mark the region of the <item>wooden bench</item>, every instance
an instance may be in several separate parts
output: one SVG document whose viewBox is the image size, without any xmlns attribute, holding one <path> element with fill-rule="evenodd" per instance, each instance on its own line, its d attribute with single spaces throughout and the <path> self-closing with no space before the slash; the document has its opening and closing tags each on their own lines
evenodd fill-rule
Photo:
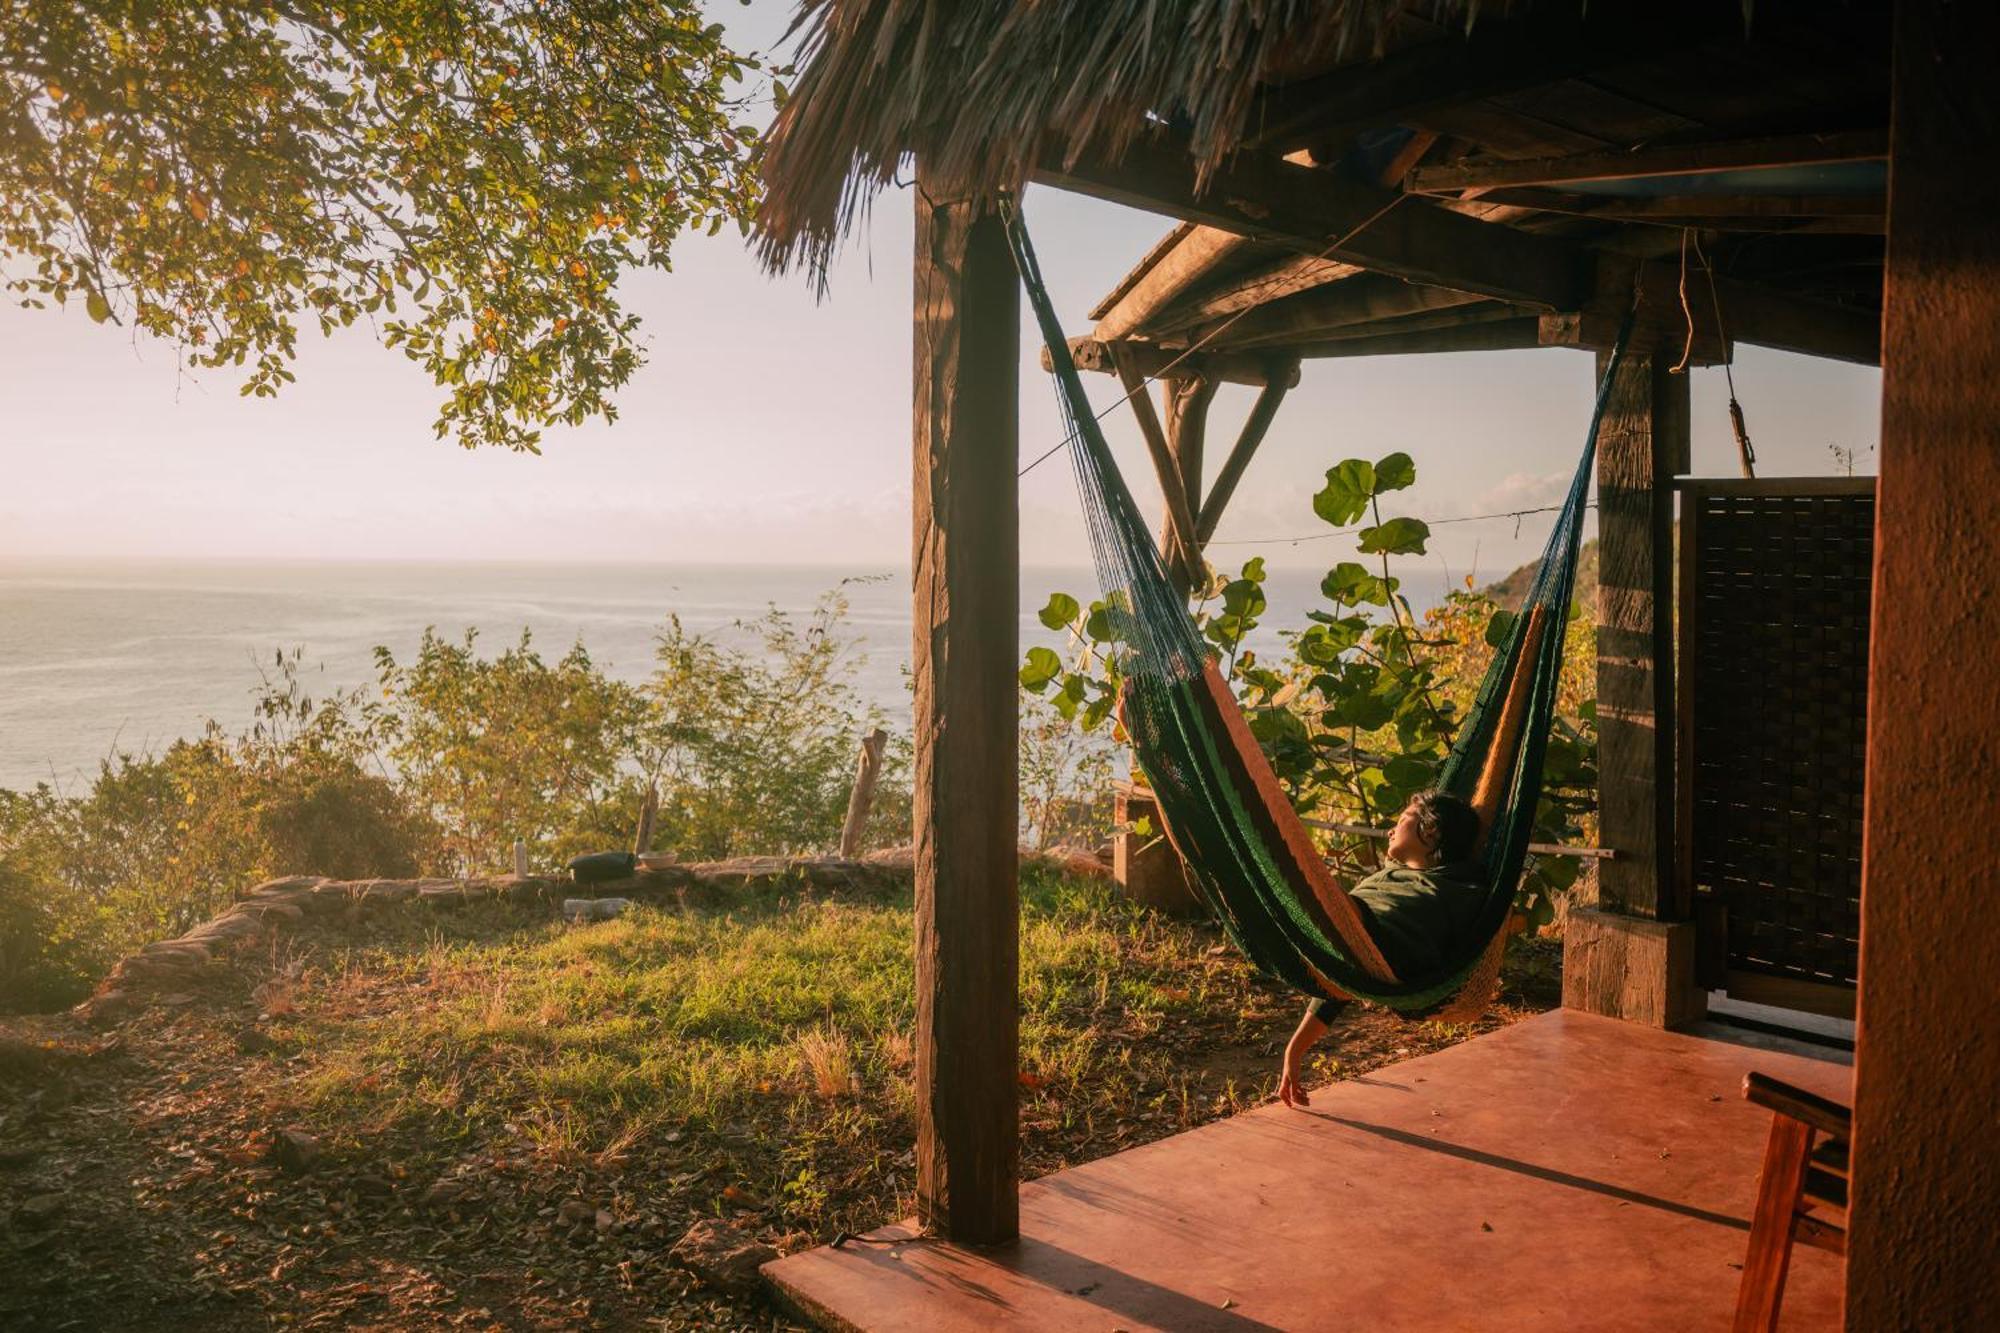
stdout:
<svg viewBox="0 0 2000 1333">
<path fill-rule="evenodd" d="M 1851 1111 L 1837 1103 L 1753 1071 L 1744 1077 L 1744 1097 L 1773 1111 L 1773 1123 L 1762 1167 L 1733 1326 L 1737 1333 L 1769 1333 L 1777 1327 L 1792 1246 L 1799 1242 L 1840 1255 L 1845 1253 Z"/>
</svg>

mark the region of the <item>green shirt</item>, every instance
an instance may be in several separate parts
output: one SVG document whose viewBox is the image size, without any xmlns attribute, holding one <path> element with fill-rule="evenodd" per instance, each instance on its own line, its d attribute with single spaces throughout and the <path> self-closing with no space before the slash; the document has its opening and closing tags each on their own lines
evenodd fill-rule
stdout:
<svg viewBox="0 0 2000 1333">
<path fill-rule="evenodd" d="M 1389 860 L 1382 869 L 1358 883 L 1350 895 L 1361 908 L 1365 927 L 1400 980 L 1434 976 L 1443 970 L 1447 958 L 1465 958 L 1478 928 L 1478 915 L 1485 902 L 1474 865 L 1467 862 L 1418 870 Z"/>
</svg>

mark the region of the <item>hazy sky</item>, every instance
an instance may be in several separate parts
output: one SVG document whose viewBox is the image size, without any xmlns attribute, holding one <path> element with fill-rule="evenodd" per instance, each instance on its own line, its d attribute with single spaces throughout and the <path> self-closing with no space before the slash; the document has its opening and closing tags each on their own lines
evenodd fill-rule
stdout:
<svg viewBox="0 0 2000 1333">
<path fill-rule="evenodd" d="M 356 328 L 328 342 L 303 334 L 297 381 L 275 400 L 239 398 L 231 375 L 178 369 L 172 348 L 70 312 L 0 311 L 0 555 L 821 563 L 904 569 L 909 551 L 910 196 L 890 191 L 846 250 L 822 304 L 800 279 L 765 279 L 736 235 L 682 238 L 674 272 L 629 278 L 623 292 L 643 321 L 649 361 L 619 398 L 619 423 L 548 432 L 542 457 L 467 452 L 430 434 L 439 393 L 419 369 Z M 1540 351 L 1309 362 L 1216 535 L 1219 544 L 1312 533 L 1319 525 L 1309 506 L 1325 470 L 1340 458 L 1408 450 L 1420 474 L 1400 511 L 1432 519 L 1550 502 L 1573 465 L 1590 406 L 1592 361 L 1579 351 Z M 1767 476 L 1832 472 L 1831 444 L 1854 448 L 1874 471 L 1879 372 L 1744 347 L 1735 374 Z M 1087 330 L 1086 310 L 1171 223 L 1167 219 L 1037 188 L 1025 206 L 1057 304 L 1072 331 Z M 1023 481 L 1023 557 L 1032 563 L 1082 563 L 1087 555 L 1068 466 L 1055 458 Z M 1500 573 L 1537 548 L 1543 531 L 1534 519 L 1441 527 L 1432 546 L 1453 572 Z M 1697 474 L 1734 475 L 1720 370 L 1695 373 L 1694 460 Z M 1032 364 L 1023 377 L 1022 454 L 1030 459 L 1061 437 L 1049 382 Z M 716 6 L 740 47 L 757 50 L 776 38 L 790 5 Z M 1263 552 L 1275 563 L 1330 563 L 1345 541 L 1215 547 L 1219 561 Z M 1247 389 L 1221 394 L 1210 425 L 1211 470 L 1250 403 Z M 1144 501 L 1158 506 L 1127 411 L 1108 419 Z M 1091 376 L 1090 391 L 1109 403 L 1112 380 Z"/>
</svg>

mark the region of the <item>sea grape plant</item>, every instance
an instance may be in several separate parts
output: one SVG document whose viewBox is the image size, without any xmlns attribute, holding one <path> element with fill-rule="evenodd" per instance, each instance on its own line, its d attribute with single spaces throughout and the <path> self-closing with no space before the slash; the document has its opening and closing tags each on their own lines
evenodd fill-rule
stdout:
<svg viewBox="0 0 2000 1333">
<path fill-rule="evenodd" d="M 1386 827 L 1413 794 L 1431 786 L 1510 615 L 1488 594 L 1465 588 L 1418 618 L 1391 568 L 1392 557 L 1424 554 L 1431 530 L 1417 517 L 1383 515 L 1383 500 L 1417 480 L 1411 455 L 1397 451 L 1377 460 L 1347 459 L 1330 468 L 1312 502 L 1315 514 L 1332 528 L 1352 533 L 1356 558 L 1339 560 L 1319 582 L 1324 603 L 1307 611 L 1307 624 L 1278 632 L 1283 649 L 1267 656 L 1249 646 L 1267 614 L 1265 559 L 1253 557 L 1233 575 L 1211 569 L 1195 596 L 1194 619 L 1241 703 L 1249 726 L 1300 814 L 1324 822 Z M 1084 602 L 1059 591 L 1040 610 L 1047 628 L 1068 635 L 1069 654 L 1039 644 L 1026 653 L 1019 682 L 1083 731 L 1126 740 L 1114 717 L 1121 678 L 1118 600 Z M 1594 807 L 1594 706 L 1578 688 L 1579 671 L 1566 668 L 1565 687 L 1545 763 L 1546 789 L 1537 816 L 1537 839 L 1554 843 L 1584 836 Z M 1519 900 L 1536 926 L 1554 916 L 1554 896 L 1576 880 L 1577 861 L 1547 856 L 1534 861 Z M 1365 873 L 1377 860 L 1380 842 L 1335 834 L 1327 837 L 1328 854 L 1348 873 Z M 1595 635 L 1573 607 L 1566 650 L 1587 662 Z"/>
</svg>

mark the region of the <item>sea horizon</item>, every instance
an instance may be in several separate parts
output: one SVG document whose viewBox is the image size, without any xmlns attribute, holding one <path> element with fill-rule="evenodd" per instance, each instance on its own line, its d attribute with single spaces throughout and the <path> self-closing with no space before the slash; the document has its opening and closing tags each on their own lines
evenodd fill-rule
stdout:
<svg viewBox="0 0 2000 1333">
<path fill-rule="evenodd" d="M 911 628 L 908 571 L 860 562 L 795 563 L 255 558 L 240 557 L 0 556 L 0 788 L 26 790 L 43 781 L 72 794 L 87 788 L 103 759 L 160 752 L 177 739 L 198 736 L 211 718 L 232 734 L 250 724 L 255 697 L 279 650 L 300 652 L 302 684 L 316 697 L 375 683 L 377 645 L 407 663 L 428 627 L 453 640 L 472 628 L 484 653 L 499 653 L 527 631 L 544 657 L 558 657 L 579 640 L 608 676 L 635 683 L 652 674 L 657 637 L 670 618 L 726 644 L 752 646 L 748 623 L 773 608 L 799 616 L 836 588 L 849 598 L 844 630 L 856 645 L 851 682 L 862 699 L 896 720 L 907 716 Z M 1094 596 L 1095 576 L 1084 566 L 1023 566 L 1020 644 L 1062 644 L 1036 617 L 1051 591 Z M 1303 627 L 1305 610 L 1319 602 L 1319 570 L 1278 566 L 1266 578 L 1269 610 L 1257 639 L 1268 648 L 1280 630 Z M 1406 590 L 1419 611 L 1443 596 L 1444 578 L 1433 570 L 1406 571 Z"/>
</svg>

